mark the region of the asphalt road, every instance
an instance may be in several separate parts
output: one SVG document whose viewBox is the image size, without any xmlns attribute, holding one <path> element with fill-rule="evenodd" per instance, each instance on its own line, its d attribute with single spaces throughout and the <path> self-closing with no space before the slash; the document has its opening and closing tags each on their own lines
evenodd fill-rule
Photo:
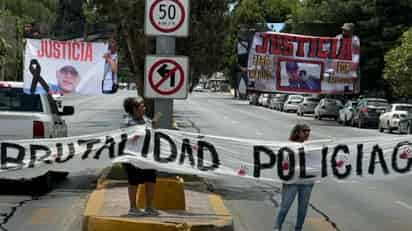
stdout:
<svg viewBox="0 0 412 231">
<path fill-rule="evenodd" d="M 412 189 L 412 179 L 408 176 L 389 179 L 369 181 L 365 182 L 353 181 L 346 183 L 341 183 L 331 180 L 317 184 L 314 189 L 311 200 L 311 206 L 304 230 L 378 231 L 383 230 L 412 230 L 412 197 L 410 193 Z M 391 137 L 400 135 L 381 134 L 375 129 L 361 129 L 341 126 L 336 121 L 322 121 L 314 120 L 311 116 L 305 117 L 297 117 L 296 114 L 280 112 L 261 107 L 249 105 L 247 101 L 234 100 L 231 96 L 218 93 L 194 92 L 187 100 L 175 101 L 174 108 L 177 121 L 188 130 L 209 134 L 224 136 L 258 139 L 286 141 L 291 127 L 299 121 L 304 121 L 312 127 L 311 139 L 338 138 L 350 138 L 374 136 L 384 136 Z M 273 222 L 279 200 L 279 185 L 256 184 L 250 185 L 240 182 L 212 182 L 216 191 L 222 194 L 228 207 L 235 217 L 235 230 L 239 231 L 254 230 L 272 230 Z M 296 214 L 296 208 L 292 208 L 286 222 L 287 230 L 293 230 Z"/>
</svg>

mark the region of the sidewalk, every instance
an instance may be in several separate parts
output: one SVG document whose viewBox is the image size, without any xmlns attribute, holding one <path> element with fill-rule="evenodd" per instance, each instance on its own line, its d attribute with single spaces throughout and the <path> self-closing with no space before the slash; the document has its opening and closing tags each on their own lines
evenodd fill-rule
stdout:
<svg viewBox="0 0 412 231">
<path fill-rule="evenodd" d="M 83 217 L 83 231 L 104 231 L 115 230 L 130 231 L 134 230 L 151 231 L 170 231 L 174 230 L 179 231 L 202 231 L 215 230 L 229 231 L 233 230 L 233 221 L 231 215 L 224 205 L 222 200 L 218 195 L 210 193 L 206 190 L 206 185 L 200 181 L 192 181 L 184 183 L 182 179 L 174 177 L 159 177 L 156 187 L 154 206 L 160 212 L 160 216 L 131 217 L 127 215 L 129 204 L 127 194 L 127 181 L 123 180 L 114 180 L 106 178 L 100 179 L 97 188 L 89 197 Z M 140 206 L 144 204 L 144 191 L 139 189 L 137 205 Z"/>
</svg>

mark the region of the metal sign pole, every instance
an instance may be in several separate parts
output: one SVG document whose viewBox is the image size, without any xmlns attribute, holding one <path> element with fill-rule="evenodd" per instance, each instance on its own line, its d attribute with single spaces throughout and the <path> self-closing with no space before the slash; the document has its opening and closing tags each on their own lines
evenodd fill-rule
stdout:
<svg viewBox="0 0 412 231">
<path fill-rule="evenodd" d="M 158 123 L 158 128 L 169 129 L 172 127 L 173 107 L 173 99 L 167 99 L 155 98 L 154 103 L 154 108 L 155 116 L 160 115 Z M 169 55 L 171 56 L 175 54 L 175 37 L 167 36 L 156 36 L 156 55 Z"/>
</svg>

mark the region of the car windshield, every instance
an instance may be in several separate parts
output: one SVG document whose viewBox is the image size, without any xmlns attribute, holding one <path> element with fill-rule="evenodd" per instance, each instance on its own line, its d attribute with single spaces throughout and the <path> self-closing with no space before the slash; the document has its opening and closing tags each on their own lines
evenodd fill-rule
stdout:
<svg viewBox="0 0 412 231">
<path fill-rule="evenodd" d="M 367 105 L 382 107 L 386 107 L 387 106 L 387 102 L 386 101 L 378 100 L 370 100 L 372 101 L 367 101 Z"/>
<path fill-rule="evenodd" d="M 300 96 L 292 96 L 291 95 L 290 100 L 297 101 L 301 101 L 302 99 L 302 97 Z"/>
<path fill-rule="evenodd" d="M 336 100 L 325 100 L 325 104 L 338 104 Z"/>
<path fill-rule="evenodd" d="M 410 113 L 412 112 L 412 104 L 411 106 L 403 105 L 398 105 L 400 106 L 395 106 L 395 110 L 398 111 L 406 111 Z"/>
<path fill-rule="evenodd" d="M 306 100 L 309 102 L 313 102 L 317 103 L 321 100 L 320 99 L 316 98 L 307 98 Z"/>
<path fill-rule="evenodd" d="M 6 111 L 29 112 L 42 112 L 41 100 L 39 95 L 30 95 L 24 94 L 22 88 L 0 88 L 0 111 Z"/>
</svg>

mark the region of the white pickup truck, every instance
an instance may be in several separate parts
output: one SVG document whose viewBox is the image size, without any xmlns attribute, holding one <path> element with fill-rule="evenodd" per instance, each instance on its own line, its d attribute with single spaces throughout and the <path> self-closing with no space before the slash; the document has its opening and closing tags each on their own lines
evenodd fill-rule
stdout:
<svg viewBox="0 0 412 231">
<path fill-rule="evenodd" d="M 75 109 L 71 106 L 64 106 L 61 112 L 59 111 L 56 102 L 52 96 L 48 95 L 28 95 L 23 92 L 23 82 L 4 82 L 0 81 L 0 140 L 14 140 L 21 139 L 44 138 L 48 138 L 63 137 L 67 136 L 67 123 L 60 117 L 66 115 L 72 115 Z"/>
</svg>

